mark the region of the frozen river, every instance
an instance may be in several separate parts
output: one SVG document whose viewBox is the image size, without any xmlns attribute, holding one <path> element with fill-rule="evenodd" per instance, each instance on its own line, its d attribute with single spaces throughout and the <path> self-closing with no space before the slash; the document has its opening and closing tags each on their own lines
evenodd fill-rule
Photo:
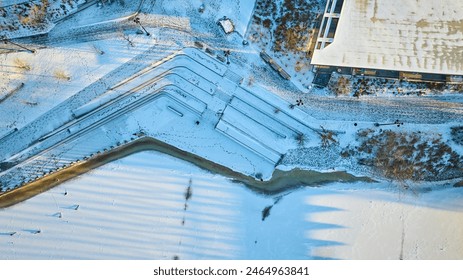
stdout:
<svg viewBox="0 0 463 280">
<path fill-rule="evenodd" d="M 82 176 L 66 182 L 51 190 L 9 208 L 0 210 L 0 259 L 253 259 L 463 259 L 463 188 L 453 188 L 416 195 L 411 192 L 400 192 L 389 186 L 362 183 L 344 184 L 332 184 L 314 188 L 307 187 L 273 196 L 262 196 L 222 176 L 212 174 L 191 164 L 157 152 L 141 152 L 108 164 Z"/>
</svg>

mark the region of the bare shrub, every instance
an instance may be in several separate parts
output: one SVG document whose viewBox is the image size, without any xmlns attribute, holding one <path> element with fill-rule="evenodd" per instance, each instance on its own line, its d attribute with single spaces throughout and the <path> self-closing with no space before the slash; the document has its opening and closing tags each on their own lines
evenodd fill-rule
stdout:
<svg viewBox="0 0 463 280">
<path fill-rule="evenodd" d="M 396 181 L 400 185 L 407 186 L 406 181 L 437 180 L 456 178 L 463 175 L 463 158 L 451 149 L 451 147 L 444 143 L 441 136 L 431 136 L 418 133 L 394 132 L 396 131 L 387 130 L 377 133 L 372 133 L 361 130 L 358 134 L 360 145 L 355 150 L 361 154 L 359 163 L 371 166 L 386 178 Z"/>
<path fill-rule="evenodd" d="M 71 78 L 69 74 L 65 71 L 61 69 L 56 69 L 54 73 L 54 77 L 59 80 L 65 80 L 69 81 Z"/>
<path fill-rule="evenodd" d="M 248 86 L 252 86 L 253 85 L 255 80 L 254 76 L 251 75 L 248 80 Z"/>
<path fill-rule="evenodd" d="M 40 4 L 35 4 L 31 5 L 29 11 L 23 15 L 18 16 L 19 20 L 22 25 L 30 25 L 35 26 L 40 25 L 46 22 L 47 14 L 47 10 L 49 6 L 49 4 L 48 0 L 42 0 Z"/>
<path fill-rule="evenodd" d="M 352 93 L 352 84 L 350 80 L 346 77 L 344 76 L 334 75 L 328 86 L 329 89 L 337 95 L 346 95 L 350 94 L 351 91 Z"/>
</svg>

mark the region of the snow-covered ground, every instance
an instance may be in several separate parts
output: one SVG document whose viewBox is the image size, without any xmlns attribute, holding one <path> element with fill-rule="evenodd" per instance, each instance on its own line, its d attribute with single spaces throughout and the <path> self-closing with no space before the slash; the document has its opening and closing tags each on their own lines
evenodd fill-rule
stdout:
<svg viewBox="0 0 463 280">
<path fill-rule="evenodd" d="M 417 195 L 410 191 L 404 193 L 399 191 L 362 189 L 369 186 L 362 186 L 358 189 L 352 190 L 336 190 L 332 192 L 328 190 L 328 194 L 316 194 L 307 199 L 308 203 L 325 207 L 331 210 L 310 214 L 311 221 L 327 224 L 337 224 L 338 228 L 328 228 L 315 231 L 311 236 L 316 239 L 332 240 L 344 244 L 340 246 L 326 246 L 317 248 L 316 253 L 321 257 L 331 257 L 344 259 L 463 259 L 463 244 L 460 239 L 463 234 L 463 189 L 450 189 Z"/>
<path fill-rule="evenodd" d="M 463 259 L 461 237 L 463 233 L 463 189 L 451 189 L 444 191 L 427 193 L 416 196 L 409 192 L 397 192 L 383 185 L 371 190 L 372 185 L 356 184 L 333 184 L 321 188 L 307 187 L 274 196 L 262 196 L 224 177 L 212 174 L 186 162 L 155 152 L 142 152 L 111 163 L 20 204 L 0 211 L 0 259 L 257 259 Z M 263 220 L 263 210 L 270 206 L 269 215 Z M 187 187 L 191 186 L 191 197 L 186 199 Z"/>
<path fill-rule="evenodd" d="M 462 156 L 463 147 L 450 139 L 450 128 L 463 122 L 462 96 L 395 96 L 329 97 L 314 89 L 310 94 L 303 94 L 273 71 L 259 56 L 260 48 L 254 43 L 243 47 L 242 43 L 255 1 L 146 1 L 141 7 L 140 20 L 151 35 L 135 34 L 138 26 L 125 18 L 139 7 L 133 1 L 129 13 L 117 6 L 101 8 L 93 7 L 61 23 L 47 38 L 37 38 L 37 53 L 17 52 L 0 54 L 0 159 L 31 159 L 24 163 L 26 178 L 13 175 L 9 188 L 119 145 L 142 134 L 155 138 L 248 175 L 269 179 L 282 153 L 287 155 L 277 168 L 289 170 L 295 167 L 325 171 L 344 170 L 360 175 L 370 174 L 353 159 L 340 159 L 342 147 L 359 145 L 355 134 L 362 129 L 375 129 L 374 122 L 389 123 L 399 118 L 405 125 L 386 127 L 396 132 L 418 132 L 438 136 Z M 179 259 L 310 259 L 314 258 L 367 259 L 463 259 L 460 237 L 462 233 L 462 188 L 453 188 L 445 183 L 422 185 L 416 197 L 413 190 L 403 193 L 385 183 L 373 184 L 333 184 L 319 188 L 302 188 L 273 197 L 259 195 L 221 176 L 211 174 L 178 159 L 152 152 L 143 152 L 111 163 L 10 208 L 0 210 L 0 259 L 118 258 Z M 82 118 L 71 116 L 88 103 L 99 105 L 127 92 L 127 99 Z M 337 145 L 324 149 L 318 134 L 322 126 L 336 133 Z M 239 34 L 224 35 L 215 22 L 224 16 L 232 19 Z M 158 93 L 162 89 L 159 100 L 130 110 L 132 104 Z M 283 57 L 281 62 L 293 66 L 295 57 Z M 229 65 L 225 63 L 224 50 L 231 50 Z M 302 75 L 291 81 L 305 87 Z M 193 197 L 185 199 L 190 179 Z M 48 133 L 52 136 L 39 143 L 33 142 Z M 300 98 L 305 105 L 290 108 Z M 34 155 L 39 149 L 46 149 L 42 154 Z M 173 59 L 173 52 L 183 58 Z M 125 80 L 133 83 L 115 85 Z M 271 214 L 263 220 L 263 212 Z M 198 10 L 203 2 L 204 12 Z M 191 50 L 192 45 L 202 50 Z"/>
<path fill-rule="evenodd" d="M 133 1 L 106 1 L 107 3 L 103 5 L 103 1 L 86 1 L 89 2 L 96 2 L 96 3 L 70 17 L 65 20 L 59 22 L 55 28 L 57 32 L 68 29 L 77 28 L 111 22 L 121 21 L 136 15 L 143 0 L 137 0 Z"/>
<path fill-rule="evenodd" d="M 190 18 L 192 25 L 195 29 L 204 31 L 217 23 L 219 19 L 226 17 L 232 20 L 236 30 L 242 37 L 246 33 L 247 27 L 253 11 L 255 0 L 239 1 L 215 0 L 158 0 L 154 1 L 145 1 L 142 12 L 147 11 L 147 10 L 154 14 L 163 14 L 179 18 Z M 204 9 L 200 11 L 202 4 Z"/>
<path fill-rule="evenodd" d="M 61 46 L 53 48 L 40 49 L 35 53 L 22 52 L 0 55 L 0 98 L 16 88 L 19 84 L 24 83 L 22 88 L 0 103 L 0 136 L 15 128 L 20 128 L 27 124 L 87 86 L 97 81 L 118 67 L 153 47 L 151 37 L 130 35 L 133 47 L 122 37 L 107 40 Z M 167 50 L 169 42 L 158 42 L 159 49 Z M 70 80 L 64 79 L 57 76 L 58 72 L 63 72 Z M 159 50 L 161 56 L 170 54 Z"/>
</svg>

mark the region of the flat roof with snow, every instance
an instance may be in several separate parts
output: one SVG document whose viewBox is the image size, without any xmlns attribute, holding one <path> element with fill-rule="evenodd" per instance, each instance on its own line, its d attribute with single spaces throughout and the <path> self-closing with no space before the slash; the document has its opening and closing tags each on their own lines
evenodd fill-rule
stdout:
<svg viewBox="0 0 463 280">
<path fill-rule="evenodd" d="M 445 0 L 345 0 L 340 14 L 335 14 L 328 4 L 324 20 L 331 19 L 338 24 L 333 39 L 320 38 L 312 59 L 312 64 L 319 65 L 379 69 L 399 71 L 453 75 L 463 75 L 463 1 Z M 337 2 L 331 0 L 327 2 Z"/>
<path fill-rule="evenodd" d="M 233 23 L 230 19 L 226 18 L 223 18 L 218 21 L 221 26 L 226 34 L 228 34 L 234 31 L 234 27 Z"/>
</svg>

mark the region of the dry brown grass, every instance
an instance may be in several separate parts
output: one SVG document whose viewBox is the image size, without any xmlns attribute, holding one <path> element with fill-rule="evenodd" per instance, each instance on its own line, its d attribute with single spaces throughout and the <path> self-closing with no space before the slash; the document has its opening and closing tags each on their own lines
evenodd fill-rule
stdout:
<svg viewBox="0 0 463 280">
<path fill-rule="evenodd" d="M 69 81 L 71 78 L 69 74 L 65 71 L 61 69 L 56 69 L 54 73 L 54 77 L 59 80 L 64 80 Z"/>
<path fill-rule="evenodd" d="M 30 64 L 25 60 L 20 58 L 15 58 L 13 62 L 15 67 L 19 68 L 25 71 L 30 71 L 32 69 Z"/>
<path fill-rule="evenodd" d="M 48 0 L 42 0 L 40 4 L 32 4 L 27 12 L 23 14 L 18 15 L 19 20 L 22 25 L 26 25 L 35 26 L 43 24 L 46 22 L 47 15 L 49 4 Z"/>
</svg>

